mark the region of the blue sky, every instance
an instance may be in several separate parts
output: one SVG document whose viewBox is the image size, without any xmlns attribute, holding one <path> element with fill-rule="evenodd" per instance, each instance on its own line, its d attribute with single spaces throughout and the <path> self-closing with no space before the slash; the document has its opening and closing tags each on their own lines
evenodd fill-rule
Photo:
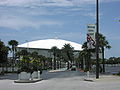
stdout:
<svg viewBox="0 0 120 90">
<path fill-rule="evenodd" d="M 61 39 L 63 39 L 73 41 L 82 44 L 86 40 L 87 24 L 93 24 L 96 22 L 95 17 L 95 0 L 0 0 L 0 39 L 7 44 L 8 41 L 12 40 L 16 40 L 21 44 L 27 41 L 31 41 L 35 40 L 52 38 L 57 37 Z M 114 56 L 118 57 L 120 56 L 120 52 L 119 48 L 120 44 L 120 22 L 117 21 L 120 19 L 120 11 L 119 13 L 120 5 L 120 0 L 99 0 L 100 2 L 100 33 L 104 34 L 112 47 L 110 50 L 106 50 L 106 55 L 104 55 L 108 58 Z"/>
</svg>

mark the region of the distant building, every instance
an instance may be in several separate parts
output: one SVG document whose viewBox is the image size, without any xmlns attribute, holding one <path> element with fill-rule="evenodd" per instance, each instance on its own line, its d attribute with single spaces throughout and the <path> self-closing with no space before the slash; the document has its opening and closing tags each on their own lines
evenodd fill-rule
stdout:
<svg viewBox="0 0 120 90">
<path fill-rule="evenodd" d="M 75 54 L 74 52 L 75 56 L 78 56 L 78 52 L 82 50 L 82 45 L 77 43 L 65 40 L 59 39 L 55 38 L 57 39 L 50 39 L 40 40 L 28 42 L 18 45 L 17 49 L 20 51 L 21 50 L 25 49 L 30 52 L 36 51 L 36 53 L 37 51 L 39 55 L 42 55 L 46 57 L 51 57 L 50 49 L 54 46 L 55 46 L 60 49 L 62 49 L 63 45 L 68 44 L 69 44 L 74 48 L 75 52 Z"/>
</svg>

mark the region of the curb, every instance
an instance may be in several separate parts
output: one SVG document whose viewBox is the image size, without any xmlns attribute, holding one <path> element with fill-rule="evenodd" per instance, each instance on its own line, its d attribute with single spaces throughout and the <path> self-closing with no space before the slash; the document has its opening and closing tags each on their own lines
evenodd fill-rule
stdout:
<svg viewBox="0 0 120 90">
<path fill-rule="evenodd" d="M 28 80 L 15 80 L 14 83 L 33 83 L 43 80 L 42 78 L 38 79 Z"/>
<path fill-rule="evenodd" d="M 95 81 L 91 78 L 84 78 L 84 81 L 88 81 L 93 82 Z"/>
</svg>

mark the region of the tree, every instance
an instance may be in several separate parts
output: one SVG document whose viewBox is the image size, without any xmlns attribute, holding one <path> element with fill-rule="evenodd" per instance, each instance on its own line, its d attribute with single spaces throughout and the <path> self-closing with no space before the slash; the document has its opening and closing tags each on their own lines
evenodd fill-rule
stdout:
<svg viewBox="0 0 120 90">
<path fill-rule="evenodd" d="M 6 71 L 8 71 L 7 67 L 8 61 L 8 53 L 10 49 L 8 46 L 4 46 L 2 49 L 2 54 L 3 58 L 2 58 L 4 62 L 2 63 L 5 64 L 6 68 Z"/>
<path fill-rule="evenodd" d="M 7 67 L 7 59 L 8 55 L 9 47 L 4 45 L 4 42 L 0 41 L 0 62 L 2 65 L 2 67 L 4 66 L 5 62 Z M 4 69 L 2 68 L 2 71 L 4 72 Z"/>
<path fill-rule="evenodd" d="M 82 46 L 83 50 L 82 53 L 81 53 L 85 61 L 85 67 L 86 65 L 85 69 L 86 67 L 88 71 L 89 70 L 88 59 L 87 52 L 88 54 L 88 49 L 87 42 L 84 42 Z"/>
<path fill-rule="evenodd" d="M 11 40 L 7 43 L 11 46 L 12 46 L 11 51 L 12 49 L 12 58 L 13 56 L 12 63 L 12 71 L 14 71 L 15 58 L 16 47 L 18 44 L 19 43 L 15 40 Z"/>
<path fill-rule="evenodd" d="M 72 63 L 74 59 L 74 48 L 69 44 L 65 44 L 62 49 L 62 54 L 64 60 L 66 60 L 64 61 L 68 63 L 67 69 L 69 69 L 69 63 L 71 62 Z"/>
<path fill-rule="evenodd" d="M 43 69 L 46 69 L 46 57 L 38 54 L 39 53 L 35 51 L 30 54 L 31 60 L 31 62 L 33 70 L 40 70 L 41 72 L 42 68 L 43 65 Z"/>
<path fill-rule="evenodd" d="M 0 63 L 3 63 L 4 62 L 3 51 L 3 47 L 5 46 L 3 42 L 1 40 L 0 43 Z"/>
<path fill-rule="evenodd" d="M 98 37 L 99 39 L 99 46 L 101 50 L 102 54 L 102 61 L 103 67 L 102 65 L 103 70 L 103 74 L 105 71 L 105 63 L 104 54 L 104 50 L 105 48 L 110 49 L 112 47 L 108 44 L 110 43 L 106 40 L 106 37 L 101 34 L 100 33 Z"/>
<path fill-rule="evenodd" d="M 63 56 L 62 58 L 62 50 L 58 49 L 57 54 L 57 68 L 61 68 L 61 64 Z"/>
<path fill-rule="evenodd" d="M 82 56 L 85 61 L 86 68 L 85 66 L 86 71 L 89 71 L 91 68 L 92 61 L 91 56 L 92 58 L 92 53 L 95 53 L 95 48 L 91 49 L 89 49 L 87 43 L 89 42 L 84 42 L 82 46 L 83 50 L 80 52 L 80 56 L 81 54 Z"/>
<path fill-rule="evenodd" d="M 81 62 L 81 69 L 84 70 L 84 60 L 83 62 L 85 55 L 84 57 L 85 53 L 82 49 L 82 51 L 80 51 L 79 56 L 79 58 Z"/>
<path fill-rule="evenodd" d="M 20 58 L 18 65 L 20 69 L 19 71 L 18 69 L 18 71 L 22 72 L 20 71 L 31 72 L 30 58 L 30 53 L 26 51 L 28 50 L 22 50 L 18 52 L 17 51 L 17 56 L 21 57 Z"/>
<path fill-rule="evenodd" d="M 40 59 L 42 62 L 41 66 L 42 64 L 42 69 L 47 69 L 46 64 L 46 57 L 42 55 L 38 55 L 40 56 Z"/>
<path fill-rule="evenodd" d="M 38 52 L 35 51 L 30 54 L 30 55 L 32 58 L 33 59 L 38 59 Z"/>
<path fill-rule="evenodd" d="M 37 71 L 38 71 L 39 63 L 39 59 L 38 52 L 35 51 L 30 54 L 31 60 L 31 62 L 32 70 Z"/>
<path fill-rule="evenodd" d="M 54 61 L 54 70 L 56 70 L 56 60 L 57 54 L 59 50 L 56 46 L 53 46 L 50 51 L 52 52 Z"/>
</svg>

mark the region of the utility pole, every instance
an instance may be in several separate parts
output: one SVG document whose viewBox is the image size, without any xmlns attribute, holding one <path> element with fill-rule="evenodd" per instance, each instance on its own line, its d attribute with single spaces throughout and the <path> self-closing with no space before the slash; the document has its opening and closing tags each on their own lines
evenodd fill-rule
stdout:
<svg viewBox="0 0 120 90">
<path fill-rule="evenodd" d="M 99 36 L 98 38 L 99 32 L 99 0 L 96 0 L 96 79 L 100 78 L 99 77 Z"/>
</svg>

